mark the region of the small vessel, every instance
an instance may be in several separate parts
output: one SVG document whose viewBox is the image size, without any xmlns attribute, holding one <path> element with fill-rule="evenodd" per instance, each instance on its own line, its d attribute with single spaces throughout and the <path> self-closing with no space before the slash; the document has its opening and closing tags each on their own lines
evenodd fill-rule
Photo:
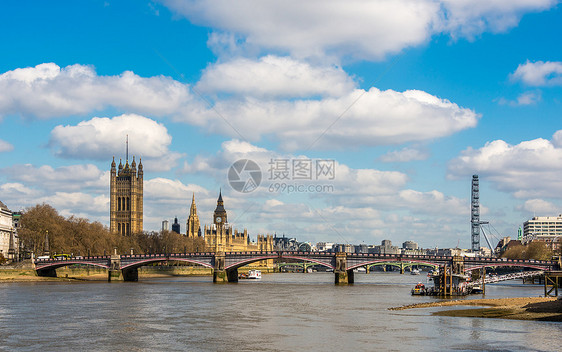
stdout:
<svg viewBox="0 0 562 352">
<path fill-rule="evenodd" d="M 474 285 L 476 286 L 472 286 L 471 290 L 470 288 L 470 293 L 475 294 L 480 294 L 484 292 L 482 287 L 479 285 Z"/>
<path fill-rule="evenodd" d="M 424 284 L 420 282 L 412 289 L 411 294 L 414 295 L 426 295 L 426 291 L 427 292 Z"/>
<path fill-rule="evenodd" d="M 261 279 L 261 272 L 260 270 L 256 270 L 252 269 L 248 271 L 247 279 Z"/>
<path fill-rule="evenodd" d="M 411 275 L 420 275 L 420 270 L 416 269 L 412 269 L 411 271 Z"/>
</svg>

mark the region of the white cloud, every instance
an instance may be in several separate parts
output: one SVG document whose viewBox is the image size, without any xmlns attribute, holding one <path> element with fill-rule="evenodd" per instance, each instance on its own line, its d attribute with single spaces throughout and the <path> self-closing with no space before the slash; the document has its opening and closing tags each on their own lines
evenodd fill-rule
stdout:
<svg viewBox="0 0 562 352">
<path fill-rule="evenodd" d="M 200 91 L 208 93 L 217 93 L 222 92 L 245 96 L 262 97 L 299 97 L 322 96 L 339 96 L 345 94 L 353 89 L 355 85 L 348 75 L 340 68 L 329 66 L 311 66 L 310 64 L 287 57 L 280 57 L 269 55 L 261 58 L 257 61 L 243 58 L 239 58 L 228 62 L 212 65 L 206 69 L 196 87 Z"/>
<path fill-rule="evenodd" d="M 497 100 L 500 105 L 519 106 L 532 105 L 536 104 L 541 101 L 542 97 L 540 91 L 529 91 L 523 93 L 519 95 L 515 101 L 504 99 L 506 98 L 501 98 Z"/>
<path fill-rule="evenodd" d="M 226 87 L 217 83 L 226 76 L 235 77 L 238 84 L 231 89 L 229 98 L 217 100 L 212 107 L 204 107 L 201 102 L 193 103 L 187 86 L 165 77 L 142 78 L 128 71 L 119 76 L 97 76 L 90 66 L 75 65 L 60 69 L 56 64 L 44 64 L 31 68 L 17 69 L 0 75 L 0 88 L 9 93 L 0 97 L 0 114 L 19 113 L 25 116 L 48 117 L 88 112 L 112 106 L 123 109 L 160 116 L 168 115 L 176 120 L 199 126 L 208 131 L 255 141 L 265 136 L 272 136 L 287 150 L 314 148 L 326 149 L 361 146 L 383 145 L 422 141 L 449 135 L 476 125 L 479 116 L 474 112 L 449 101 L 418 90 L 409 90 L 405 92 L 354 89 L 353 81 L 341 69 L 329 66 L 314 67 L 291 59 L 269 56 L 262 59 L 253 70 L 250 61 L 239 60 L 214 66 L 207 70 L 200 84 L 211 92 L 220 94 Z M 58 155 L 63 157 L 104 159 L 121 149 L 125 133 L 130 132 L 133 153 L 146 157 L 147 167 L 161 160 L 155 167 L 169 170 L 181 155 L 166 151 L 171 139 L 164 126 L 142 116 L 130 113 L 112 118 L 93 118 L 73 126 L 58 125 L 51 133 L 50 146 L 57 148 Z M 237 95 L 256 91 L 258 83 L 267 81 L 276 78 L 255 97 Z M 276 67 L 287 70 L 275 76 Z M 246 75 L 248 79 L 238 80 Z"/>
<path fill-rule="evenodd" d="M 386 162 L 405 162 L 414 161 L 425 160 L 429 158 L 429 154 L 426 150 L 422 150 L 414 148 L 409 148 L 407 147 L 400 150 L 391 151 L 380 157 L 379 160 Z"/>
<path fill-rule="evenodd" d="M 0 141 L 0 153 L 5 152 L 11 151 L 14 149 L 13 145 L 5 141 L 1 140 Z"/>
<path fill-rule="evenodd" d="M 199 120 L 205 120 L 210 131 L 236 137 L 240 135 L 254 142 L 264 135 L 272 135 L 280 141 L 281 147 L 287 150 L 294 150 L 311 148 L 330 149 L 347 147 L 402 144 L 402 143 L 424 141 L 449 135 L 462 130 L 476 126 L 479 115 L 469 109 L 463 108 L 454 103 L 417 90 L 409 90 L 401 93 L 391 90 L 382 91 L 372 87 L 368 92 L 358 88 L 339 98 L 328 98 L 320 100 L 272 101 L 256 101 L 255 99 L 218 101 L 212 110 L 208 110 Z M 228 124 L 216 115 L 217 111 L 228 120 Z"/>
<path fill-rule="evenodd" d="M 549 86 L 562 85 L 562 62 L 545 62 L 541 61 L 533 62 L 528 61 L 524 64 L 519 65 L 515 72 L 510 75 L 511 79 L 515 81 L 521 81 L 527 85 L 532 86 Z"/>
<path fill-rule="evenodd" d="M 420 45 L 427 42 L 432 35 L 440 33 L 449 33 L 454 37 L 473 37 L 485 31 L 501 32 L 517 25 L 524 13 L 546 10 L 555 5 L 557 0 L 381 0 L 364 1 L 360 0 L 310 0 L 305 2 L 294 0 L 277 1 L 271 0 L 245 0 L 234 2 L 226 0 L 161 0 L 165 5 L 199 25 L 210 26 L 220 33 L 220 40 L 213 38 L 213 44 L 223 44 L 236 50 L 236 46 L 244 46 L 246 51 L 255 52 L 254 48 L 285 52 L 297 57 L 310 57 L 321 58 L 326 56 L 347 57 L 379 60 L 388 54 L 400 52 L 404 48 Z"/>
<path fill-rule="evenodd" d="M 0 193 L 2 198 L 0 200 L 4 203 L 13 211 L 17 211 L 23 209 L 27 206 L 30 206 L 32 202 L 34 202 L 41 193 L 37 190 L 28 187 L 21 183 L 16 182 L 12 183 L 8 183 L 0 184 Z"/>
<path fill-rule="evenodd" d="M 106 160 L 110 161 L 111 157 L 115 155 L 115 151 L 122 151 L 121 155 L 125 156 L 125 141 L 128 134 L 130 155 L 136 155 L 138 164 L 138 157 L 144 158 L 143 163 L 145 170 L 157 169 L 162 170 L 168 170 L 175 165 L 181 154 L 169 151 L 168 148 L 171 143 L 172 139 L 164 125 L 153 120 L 139 115 L 131 114 L 125 114 L 111 118 L 103 117 L 95 117 L 89 120 L 80 122 L 77 126 L 56 126 L 51 132 L 49 146 L 55 149 L 58 156 L 68 158 Z"/>
<path fill-rule="evenodd" d="M 439 5 L 431 1 L 403 1 L 389 0 L 376 2 L 353 0 L 344 2 L 338 1 L 303 1 L 287 0 L 282 2 L 245 0 L 234 3 L 225 0 L 209 1 L 187 1 L 165 0 L 164 4 L 183 15 L 195 24 L 208 25 L 220 31 L 232 32 L 243 37 L 245 46 L 271 49 L 284 50 L 296 57 L 316 57 L 328 54 L 344 55 L 351 52 L 354 56 L 380 59 L 390 52 L 398 52 L 404 47 L 418 45 L 426 41 L 431 31 L 431 23 L 435 20 Z"/>
<path fill-rule="evenodd" d="M 281 154 L 258 147 L 246 142 L 232 140 L 223 143 L 222 148 L 217 154 L 210 156 L 197 156 L 193 163 L 186 165 L 186 172 L 208 175 L 220 183 L 224 182 L 230 165 L 240 159 L 249 159 L 255 161 L 262 171 L 262 183 L 259 188 L 249 194 L 254 202 L 262 198 L 264 203 L 276 209 L 284 209 L 276 207 L 282 203 L 282 199 L 291 199 L 293 209 L 299 209 L 303 197 L 309 199 L 321 200 L 334 208 L 342 205 L 347 209 L 367 208 L 377 211 L 411 211 L 417 213 L 437 215 L 445 215 L 449 217 L 465 217 L 469 212 L 469 205 L 468 201 L 446 195 L 436 190 L 422 192 L 405 188 L 409 178 L 403 173 L 395 171 L 384 171 L 373 169 L 355 169 L 334 160 L 335 174 L 333 179 L 320 178 L 306 181 L 292 180 L 292 161 L 298 159 L 316 161 L 304 155 Z M 270 186 L 278 183 L 293 186 L 300 184 L 330 186 L 331 188 L 317 192 L 302 193 L 297 191 L 290 193 Z M 277 168 L 276 161 L 288 161 L 289 179 L 279 179 L 271 176 Z M 232 191 L 233 195 L 243 198 L 247 195 Z M 278 216 L 294 219 L 290 213 Z"/>
<path fill-rule="evenodd" d="M 162 76 L 143 78 L 130 71 L 126 71 L 117 76 L 98 76 L 93 67 L 77 64 L 61 68 L 53 63 L 44 63 L 34 67 L 20 68 L 0 74 L 0 89 L 3 93 L 0 97 L 0 116 L 5 115 L 16 114 L 27 117 L 47 118 L 80 114 L 86 114 L 92 111 L 99 111 L 109 107 L 135 112 L 161 116 L 179 113 L 188 105 L 192 104 L 192 97 L 189 91 L 189 87 L 170 78 Z"/>
<path fill-rule="evenodd" d="M 249 159 L 257 163 L 262 172 L 262 185 L 261 189 L 262 195 L 269 193 L 267 185 L 281 182 L 290 183 L 293 160 L 311 160 L 314 168 L 314 160 L 302 155 L 282 154 L 255 146 L 249 143 L 237 140 L 232 140 L 222 143 L 222 149 L 214 156 L 196 156 L 193 163 L 184 165 L 184 172 L 195 173 L 203 173 L 211 176 L 223 183 L 231 165 L 239 159 Z M 334 188 L 331 194 L 352 196 L 376 194 L 378 195 L 394 193 L 407 182 L 407 176 L 401 172 L 391 171 L 384 171 L 369 169 L 354 169 L 333 160 L 335 171 L 333 180 L 326 177 L 319 177 L 314 184 L 330 185 Z M 279 179 L 273 174 L 278 171 L 277 160 L 284 164 L 286 160 L 289 170 L 289 179 Z"/>
<path fill-rule="evenodd" d="M 557 214 L 561 213 L 561 207 L 557 206 L 551 202 L 546 201 L 542 199 L 530 199 L 525 201 L 522 207 L 520 207 L 520 210 L 523 210 L 529 213 L 537 214 L 539 216 L 548 216 Z"/>
<path fill-rule="evenodd" d="M 540 101 L 541 97 L 540 93 L 534 92 L 525 92 L 518 96 L 517 101 L 517 105 L 531 105 L 535 104 L 539 101 Z"/>
<path fill-rule="evenodd" d="M 487 31 L 496 32 L 504 32 L 518 25 L 520 19 L 525 13 L 544 11 L 556 5 L 559 0 L 440 0 L 442 11 L 439 22 L 436 26 L 437 30 L 451 33 L 454 38 L 460 36 L 469 38 Z"/>
<path fill-rule="evenodd" d="M 483 147 L 476 150 L 469 148 L 462 152 L 460 156 L 449 162 L 448 173 L 450 177 L 468 177 L 473 174 L 478 174 L 495 184 L 496 188 L 505 191 L 512 192 L 514 196 L 521 198 L 534 198 L 538 197 L 557 198 L 562 197 L 562 185 L 559 180 L 562 172 L 562 131 L 557 131 L 550 142 L 542 138 L 522 142 L 516 145 L 511 145 L 502 140 L 497 140 L 486 143 Z"/>
<path fill-rule="evenodd" d="M 399 206 L 415 209 L 415 214 L 454 214 L 459 216 L 463 216 L 469 213 L 469 203 L 465 200 L 450 196 L 446 196 L 441 192 L 435 190 L 427 192 L 421 192 L 409 189 L 400 191 L 399 195 L 400 199 Z"/>
<path fill-rule="evenodd" d="M 208 196 L 209 192 L 203 187 L 193 184 L 184 185 L 181 181 L 158 177 L 153 179 L 147 180 L 144 183 L 144 197 L 152 202 L 162 203 L 166 204 L 172 202 L 189 206 L 191 203 L 192 196 L 195 192 L 199 197 L 202 195 Z"/>
<path fill-rule="evenodd" d="M 106 194 L 98 195 L 94 195 L 81 192 L 56 192 L 53 194 L 44 196 L 36 200 L 37 204 L 45 203 L 54 207 L 62 215 L 66 217 L 70 216 L 83 217 L 87 218 L 92 221 L 98 221 L 107 224 L 109 215 L 109 198 Z"/>
<path fill-rule="evenodd" d="M 28 185 L 35 186 L 39 186 L 45 190 L 68 192 L 76 191 L 85 189 L 98 190 L 107 189 L 109 182 L 109 171 L 101 171 L 94 165 L 90 164 L 65 166 L 54 168 L 48 165 L 39 166 L 39 167 L 29 164 L 20 164 L 1 169 L 0 170 L 5 175 L 11 180 Z"/>
</svg>

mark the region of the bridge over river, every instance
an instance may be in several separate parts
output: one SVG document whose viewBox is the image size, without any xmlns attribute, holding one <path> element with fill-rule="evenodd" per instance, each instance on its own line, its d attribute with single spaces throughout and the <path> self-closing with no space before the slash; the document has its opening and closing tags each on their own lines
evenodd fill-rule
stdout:
<svg viewBox="0 0 562 352">
<path fill-rule="evenodd" d="M 511 267 L 528 268 L 548 272 L 560 270 L 560 263 L 555 261 L 519 260 L 501 258 L 479 257 L 463 257 L 420 255 L 377 254 L 313 252 L 287 251 L 257 251 L 255 252 L 219 252 L 158 254 L 120 255 L 116 253 L 110 256 L 73 257 L 62 259 L 36 259 L 34 263 L 38 275 L 56 277 L 56 269 L 58 268 L 77 264 L 95 266 L 108 269 L 108 280 L 138 281 L 138 268 L 147 265 L 164 262 L 181 262 L 199 265 L 213 269 L 213 282 L 238 282 L 238 268 L 255 262 L 272 259 L 279 261 L 288 260 L 308 262 L 324 266 L 334 271 L 336 284 L 354 283 L 354 269 L 361 267 L 367 267 L 381 263 L 413 264 L 457 268 L 456 271 L 467 272 L 477 269 L 488 267 Z"/>
</svg>

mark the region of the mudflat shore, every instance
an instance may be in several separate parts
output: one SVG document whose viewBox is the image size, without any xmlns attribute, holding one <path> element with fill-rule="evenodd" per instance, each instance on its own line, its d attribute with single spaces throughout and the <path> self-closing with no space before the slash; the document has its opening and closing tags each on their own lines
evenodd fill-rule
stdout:
<svg viewBox="0 0 562 352">
<path fill-rule="evenodd" d="M 108 275 L 105 269 L 57 269 L 57 277 L 39 277 L 34 269 L 24 268 L 0 268 L 0 283 L 9 282 L 17 282 L 70 281 L 108 281 Z M 139 278 L 158 278 L 180 276 L 207 276 L 213 274 L 210 270 L 206 269 L 183 267 L 149 267 L 139 269 Z"/>
<path fill-rule="evenodd" d="M 558 299 L 554 297 L 523 297 L 521 298 L 473 299 L 421 303 L 389 308 L 389 310 L 399 310 L 419 308 L 456 306 L 487 306 L 490 308 L 476 308 L 440 311 L 432 313 L 434 315 L 443 316 L 466 317 L 495 318 L 523 320 L 549 321 L 562 322 L 562 299 Z"/>
</svg>

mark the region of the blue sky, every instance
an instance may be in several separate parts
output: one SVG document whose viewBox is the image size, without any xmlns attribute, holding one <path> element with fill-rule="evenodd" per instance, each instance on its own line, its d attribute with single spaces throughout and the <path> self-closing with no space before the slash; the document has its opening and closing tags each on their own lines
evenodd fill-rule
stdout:
<svg viewBox="0 0 562 352">
<path fill-rule="evenodd" d="M 177 216 L 184 232 L 192 193 L 195 193 L 201 223 L 210 224 L 218 191 L 222 188 L 230 221 L 236 228 L 248 228 L 252 238 L 261 233 L 295 236 L 301 240 L 378 244 L 385 238 L 397 243 L 412 239 L 424 247 L 470 247 L 470 182 L 472 174 L 480 174 L 482 218 L 491 222 L 495 237 L 516 236 L 518 226 L 534 215 L 550 216 L 562 213 L 562 131 L 560 121 L 562 82 L 562 9 L 557 0 L 490 1 L 412 0 L 376 1 L 201 1 L 23 1 L 3 3 L 0 15 L 1 48 L 0 73 L 0 200 L 14 211 L 45 202 L 51 204 L 66 216 L 75 215 L 108 224 L 110 158 L 125 158 L 125 135 L 130 135 L 130 154 L 142 158 L 145 169 L 145 230 L 158 230 L 162 220 Z M 334 161 L 334 178 L 273 180 L 270 161 Z M 229 167 L 240 158 L 255 161 L 262 171 L 262 184 L 252 192 L 242 193 L 232 189 L 227 178 Z M 315 192 L 270 191 L 284 187 L 312 186 Z"/>
</svg>

